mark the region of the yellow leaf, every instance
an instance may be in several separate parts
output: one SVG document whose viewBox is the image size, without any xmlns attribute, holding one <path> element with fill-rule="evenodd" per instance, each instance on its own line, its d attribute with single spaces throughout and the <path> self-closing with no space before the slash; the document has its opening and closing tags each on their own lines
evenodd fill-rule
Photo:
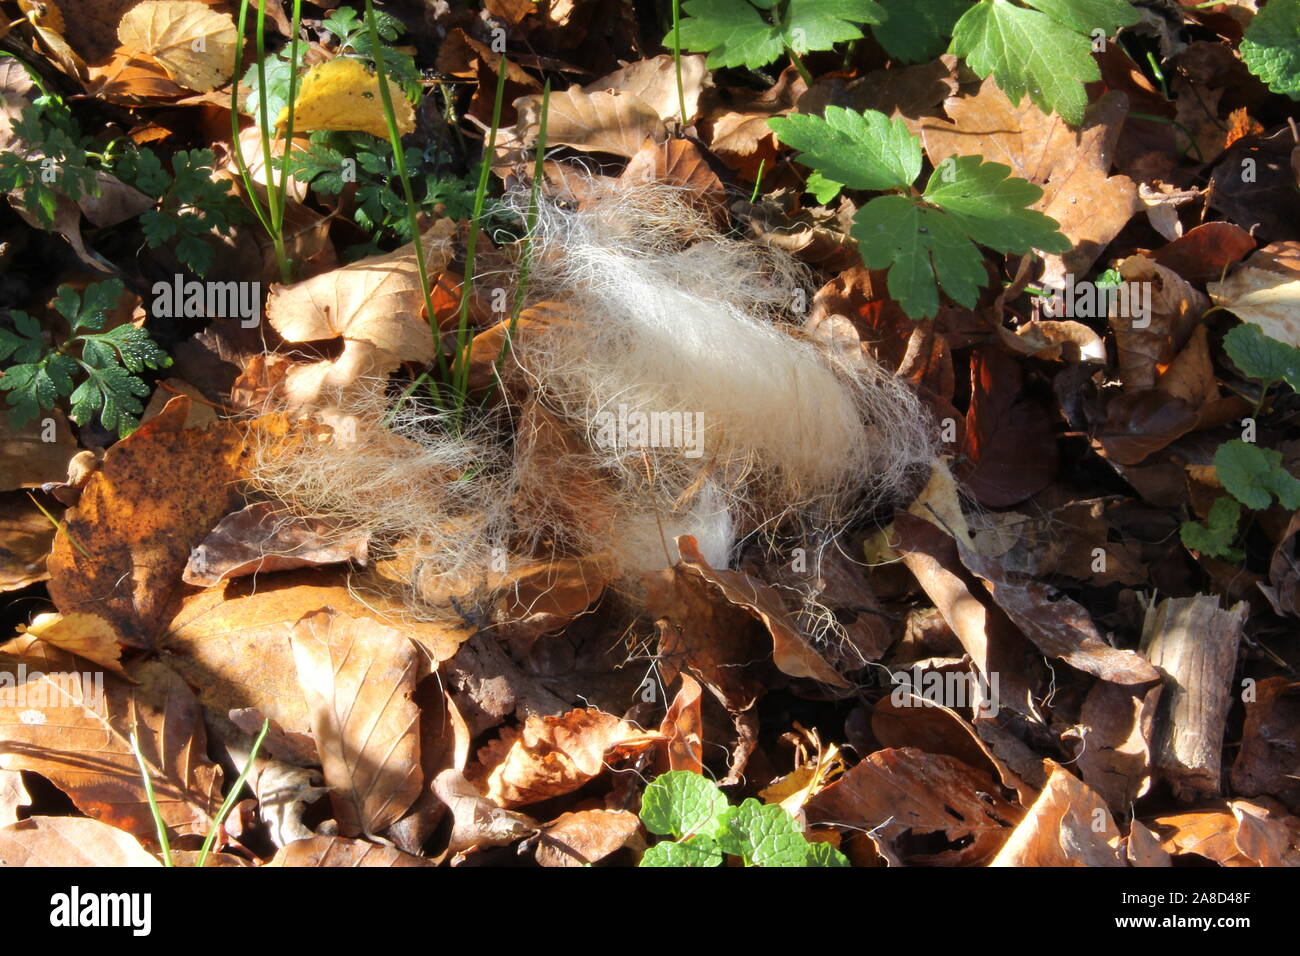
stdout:
<svg viewBox="0 0 1300 956">
<path fill-rule="evenodd" d="M 151 56 L 158 61 L 177 84 L 198 92 L 206 92 L 221 86 L 231 78 L 238 36 L 230 14 L 220 13 L 198 0 L 153 0 L 136 5 L 124 14 L 118 26 L 118 39 L 123 48 Z"/>
<path fill-rule="evenodd" d="M 294 124 L 295 130 L 362 131 L 387 139 L 388 133 L 377 77 L 369 72 L 359 60 L 348 58 L 337 58 L 314 67 L 304 76 L 296 102 Z M 388 84 L 399 130 L 403 135 L 414 130 L 414 111 L 412 105 L 398 85 L 389 80 Z M 281 126 L 287 122 L 287 108 L 280 113 L 277 123 Z"/>
</svg>

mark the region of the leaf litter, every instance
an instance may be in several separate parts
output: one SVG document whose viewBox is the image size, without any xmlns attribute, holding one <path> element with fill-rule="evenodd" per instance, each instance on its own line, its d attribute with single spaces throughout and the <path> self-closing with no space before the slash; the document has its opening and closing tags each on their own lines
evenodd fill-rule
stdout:
<svg viewBox="0 0 1300 956">
<path fill-rule="evenodd" d="M 0 661 L 0 859 L 7 865 L 156 866 L 162 853 L 133 740 L 179 866 L 216 832 L 215 866 L 712 865 L 720 864 L 903 866 L 1291 866 L 1300 862 L 1295 753 L 1300 474 L 1297 241 L 1296 47 L 1278 25 L 1295 4 L 1231 5 L 1234 31 L 1206 31 L 1208 12 L 1183 8 L 1161 34 L 1125 2 L 950 3 L 902 25 L 895 1 L 804 23 L 747 3 L 684 3 L 681 45 L 629 17 L 586 39 L 596 5 L 487 4 L 482 20 L 377 7 L 308 8 L 300 24 L 271 2 L 262 59 L 239 11 L 186 0 L 94 4 L 24 4 L 1 66 L 0 383 L 16 413 L 0 412 L 0 588 L 11 597 Z M 218 823 L 223 795 L 247 763 L 249 800 Z M 192 296 L 164 307 L 155 281 Z M 1090 48 L 1091 16 L 1109 39 Z"/>
</svg>

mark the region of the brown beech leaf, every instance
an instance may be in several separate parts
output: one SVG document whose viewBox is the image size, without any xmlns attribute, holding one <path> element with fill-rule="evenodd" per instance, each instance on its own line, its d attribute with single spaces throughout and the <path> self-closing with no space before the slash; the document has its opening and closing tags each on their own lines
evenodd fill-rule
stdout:
<svg viewBox="0 0 1300 956">
<path fill-rule="evenodd" d="M 1208 222 L 1195 227 L 1166 245 L 1149 253 L 1150 258 L 1173 271 L 1189 282 L 1204 282 L 1220 279 L 1228 269 L 1256 248 L 1256 242 L 1245 229 L 1228 222 Z"/>
<path fill-rule="evenodd" d="M 852 323 L 866 352 L 876 361 L 892 371 L 898 370 L 907 356 L 917 325 L 886 292 L 886 271 L 870 271 L 859 264 L 846 270 L 823 286 L 814 296 L 810 320 L 816 322 L 835 316 L 843 316 Z"/>
<path fill-rule="evenodd" d="M 989 865 L 994 866 L 1059 866 L 1116 867 L 1125 865 L 1118 853 L 1120 834 L 1106 804 L 1096 793 L 1059 765 L 1054 765 L 1046 786 Z"/>
<path fill-rule="evenodd" d="M 983 865 L 994 856 L 1024 811 L 999 797 L 994 779 L 950 756 L 930 754 L 909 747 L 876 751 L 817 794 L 804 806 L 809 823 L 871 829 L 888 842 L 909 831 L 916 836 L 938 833 L 957 846 L 931 854 L 913 856 L 908 862 L 925 865 Z"/>
<path fill-rule="evenodd" d="M 488 798 L 459 770 L 452 768 L 439 773 L 433 783 L 434 792 L 452 813 L 453 825 L 447 851 L 456 854 L 479 846 L 506 846 L 537 832 L 538 824 L 527 815 L 502 808 Z"/>
<path fill-rule="evenodd" d="M 1233 813 L 1218 809 L 1212 809 L 1157 816 L 1147 821 L 1161 836 L 1161 846 L 1169 855 L 1195 854 L 1225 866 L 1251 866 L 1253 861 L 1239 849 L 1236 840 L 1238 825 Z"/>
<path fill-rule="evenodd" d="M 366 258 L 289 286 L 274 286 L 266 304 L 268 322 L 289 344 L 344 339 L 344 353 L 334 362 L 329 384 L 343 387 L 357 376 L 385 366 L 389 372 L 401 361 L 428 363 L 434 360 L 434 339 L 423 313 L 424 305 L 412 242 L 392 252 Z M 458 228 L 453 220 L 441 219 L 422 235 L 428 270 L 436 273 L 445 268 L 452 254 L 451 241 Z"/>
<path fill-rule="evenodd" d="M 1246 262 L 1223 281 L 1210 283 L 1208 288 L 1215 305 L 1231 312 L 1244 321 L 1257 325 L 1270 337 L 1300 348 L 1300 321 L 1297 317 L 1297 308 L 1300 303 L 1300 241 L 1285 241 L 1271 244 L 1253 254 Z"/>
<path fill-rule="evenodd" d="M 952 155 L 980 155 L 986 160 L 1010 165 L 1015 176 L 1042 185 L 1045 194 L 1031 207 L 1055 219 L 1073 247 L 1062 256 L 1048 255 L 1043 282 L 1052 288 L 1064 287 L 1067 273 L 1081 279 L 1138 208 L 1137 188 L 1128 177 L 1108 175 L 1128 105 L 1127 95 L 1117 91 L 1108 92 L 1090 106 L 1079 130 L 1074 130 L 1055 114 L 1044 114 L 1027 97 L 1016 107 L 989 76 L 975 96 L 954 96 L 943 104 L 952 122 L 929 119 L 921 121 L 922 140 L 931 162 L 936 165 Z"/>
<path fill-rule="evenodd" d="M 565 813 L 542 827 L 536 846 L 535 857 L 540 865 L 546 867 L 582 867 L 596 862 L 622 848 L 641 826 L 636 814 L 622 810 L 591 809 Z"/>
<path fill-rule="evenodd" d="M 1056 595 L 1049 586 L 1035 579 L 1002 570 L 1000 563 L 960 547 L 960 557 L 967 568 L 981 579 L 993 600 L 1029 640 L 1046 656 L 1061 659 L 1077 669 L 1101 679 L 1124 685 L 1143 684 L 1159 680 L 1161 674 L 1138 652 L 1113 647 L 1104 640 L 1084 607 L 1064 595 Z"/>
<path fill-rule="evenodd" d="M 0 867 L 162 867 L 161 861 L 143 848 L 131 834 L 94 819 L 75 817 L 36 816 L 0 828 Z"/>
<path fill-rule="evenodd" d="M 749 181 L 753 181 L 761 164 L 770 170 L 777 156 L 776 136 L 767 124 L 768 119 L 788 113 L 794 109 L 796 101 L 808 88 L 792 66 L 785 69 L 774 86 L 761 92 L 745 89 L 708 88 L 701 100 L 701 134 L 711 151 L 727 165 Z"/>
<path fill-rule="evenodd" d="M 1285 530 L 1279 538 L 1270 562 L 1268 584 L 1259 587 L 1279 615 L 1300 616 L 1300 511 L 1296 511 L 1292 516 Z"/>
<path fill-rule="evenodd" d="M 798 112 L 822 115 L 826 106 L 833 105 L 856 111 L 876 110 L 890 116 L 901 117 L 914 134 L 920 131 L 920 120 L 937 114 L 939 105 L 958 91 L 958 59 L 946 54 L 933 62 L 911 66 L 879 69 L 848 82 L 835 75 L 819 80 L 798 98 Z"/>
<path fill-rule="evenodd" d="M 1031 717 L 1035 713 L 1031 701 L 1032 676 L 1025 662 L 1032 653 L 1032 647 L 964 566 L 954 538 L 931 522 L 905 512 L 895 512 L 893 543 L 904 563 L 956 635 L 978 672 L 991 682 L 992 674 L 998 677 L 997 703 Z"/>
<path fill-rule="evenodd" d="M 0 657 L 0 683 L 8 684 L 18 696 L 0 702 L 0 768 L 38 772 L 66 793 L 84 814 L 151 840 L 156 830 L 129 738 L 135 734 L 150 773 L 158 809 L 169 828 L 179 834 L 206 834 L 221 800 L 221 770 L 206 758 L 206 735 L 200 705 L 182 679 L 160 664 L 141 665 L 133 674 L 134 682 L 109 674 L 88 671 L 79 659 L 27 636 L 9 643 Z"/>
<path fill-rule="evenodd" d="M 169 402 L 163 412 L 107 451 L 101 468 L 88 481 L 77 506 L 65 512 L 65 534 L 57 535 L 49 561 L 51 598 L 62 613 L 87 612 L 108 620 L 122 643 L 141 648 L 152 647 L 164 622 L 164 614 L 191 551 L 221 517 L 242 504 L 237 485 L 246 451 L 240 428 L 223 422 L 204 430 L 184 428 L 191 400 L 181 395 Z"/>
<path fill-rule="evenodd" d="M 1150 315 L 1139 320 L 1130 315 L 1111 315 L 1108 321 L 1114 333 L 1121 379 L 1126 392 L 1140 391 L 1153 387 L 1163 371 L 1186 345 L 1211 305 L 1209 299 L 1170 269 L 1144 256 L 1131 256 L 1118 263 L 1118 269 L 1128 288 L 1130 302 L 1138 295 L 1143 303 L 1150 296 Z"/>
<path fill-rule="evenodd" d="M 109 55 L 118 44 L 117 28 L 124 14 L 140 0 L 56 0 L 60 24 L 56 27 L 74 50 L 87 62 L 95 62 Z"/>
<path fill-rule="evenodd" d="M 352 561 L 365 566 L 369 535 L 360 534 L 340 541 L 336 531 L 326 520 L 300 518 L 271 502 L 257 502 L 224 517 L 191 554 L 182 576 L 184 583 L 207 587 L 227 579 L 262 573 Z"/>
<path fill-rule="evenodd" d="M 1083 749 L 1076 762 L 1085 784 L 1116 813 L 1127 816 L 1135 800 L 1150 789 L 1153 768 L 1152 731 L 1162 686 L 1136 687 L 1102 680 L 1094 684 L 1084 701 L 1080 719 L 1087 731 L 1082 745 Z"/>
<path fill-rule="evenodd" d="M 1151 829 L 1139 821 L 1132 819 L 1125 848 L 1126 858 L 1130 865 L 1138 867 L 1168 867 L 1173 865 L 1170 855 L 1160 844 L 1159 839 Z"/>
<path fill-rule="evenodd" d="M 658 651 L 665 680 L 671 682 L 683 668 L 689 668 L 733 714 L 749 710 L 763 693 L 764 687 L 747 665 L 764 653 L 758 638 L 752 615 L 731 603 L 718 600 L 717 591 L 698 575 L 675 566 L 645 577 L 647 612 L 660 620 L 660 643 Z"/>
<path fill-rule="evenodd" d="M 711 167 L 699 147 L 688 139 L 669 139 L 662 143 L 647 142 L 628 163 L 619 179 L 630 185 L 643 182 L 663 182 L 685 189 L 684 198 L 692 205 L 705 211 L 718 222 L 725 214 L 726 193 L 721 181 Z"/>
<path fill-rule="evenodd" d="M 485 771 L 487 797 L 501 807 L 517 807 L 572 792 L 600 774 L 608 764 L 641 752 L 663 740 L 659 733 L 644 731 L 628 722 L 593 708 L 573 710 L 560 716 L 529 717 L 520 731 L 508 729 L 499 738 L 480 750 L 479 757 Z"/>
<path fill-rule="evenodd" d="M 876 702 L 871 717 L 871 732 L 881 746 L 888 748 L 912 747 L 930 754 L 946 754 L 973 768 L 996 774 L 1007 787 L 1017 790 L 1023 801 L 1027 795 L 1031 800 L 1037 792 L 1022 780 L 999 758 L 979 736 L 974 727 L 963 719 L 955 710 L 906 692 L 906 688 L 899 688 Z"/>
<path fill-rule="evenodd" d="M 279 867 L 422 867 L 435 865 L 430 861 L 401 851 L 390 846 L 336 836 L 316 836 L 292 842 L 281 848 L 266 866 Z"/>
<path fill-rule="evenodd" d="M 775 591 L 742 572 L 712 569 L 706 562 L 693 537 L 685 535 L 676 538 L 681 557 L 678 568 L 696 575 L 716 588 L 732 604 L 742 608 L 764 624 L 773 639 L 773 660 L 778 669 L 793 677 L 809 678 L 837 687 L 848 687 L 848 683 L 801 635 Z"/>
<path fill-rule="evenodd" d="M 423 783 L 419 751 L 419 710 L 413 699 L 419 659 L 416 647 L 400 631 L 365 618 L 352 618 L 328 608 L 308 614 L 294 628 L 291 640 L 300 683 L 309 712 L 336 818 L 344 835 L 376 835 L 398 820 L 418 797 Z"/>
<path fill-rule="evenodd" d="M 1238 826 L 1235 842 L 1243 854 L 1263 867 L 1287 866 L 1294 867 L 1300 866 L 1300 818 L 1286 814 L 1277 803 L 1266 798 L 1260 801 L 1234 800 L 1230 805 Z"/>
<path fill-rule="evenodd" d="M 585 151 L 608 153 L 628 158 L 635 156 L 647 140 L 662 142 L 668 134 L 656 108 L 630 92 L 589 92 L 573 85 L 568 91 L 551 93 L 549 101 L 547 123 L 547 145 L 567 145 Z M 514 101 L 519 114 L 518 128 L 526 144 L 534 142 L 537 136 L 541 103 L 541 96 L 526 96 Z"/>
<path fill-rule="evenodd" d="M 683 122 L 677 84 L 679 75 L 684 96 L 687 123 L 698 114 L 701 91 L 710 82 L 711 74 L 705 67 L 705 56 L 684 54 L 680 57 L 680 74 L 671 54 L 662 55 L 635 61 L 585 86 L 586 93 L 619 92 L 634 95 L 652 109 L 663 122 L 671 124 Z M 551 138 L 548 121 L 548 140 Z"/>
<path fill-rule="evenodd" d="M 1246 715 L 1240 747 L 1231 769 L 1232 791 L 1248 797 L 1267 795 L 1281 800 L 1294 812 L 1300 812 L 1300 781 L 1297 777 L 1297 756 L 1300 752 L 1300 685 L 1282 677 L 1270 677 L 1259 681 L 1254 688 L 1254 696 L 1245 703 Z"/>
<path fill-rule="evenodd" d="M 665 750 L 668 770 L 681 770 L 703 773 L 703 722 L 701 708 L 702 686 L 688 674 L 682 673 L 680 687 L 666 712 L 659 729 L 666 742 Z"/>
<path fill-rule="evenodd" d="M 961 467 L 955 472 L 966 488 L 980 503 L 990 507 L 1006 507 L 1023 501 L 1049 485 L 1056 475 L 1058 457 L 1051 409 L 1045 401 L 1025 393 L 1019 363 L 1007 353 L 994 349 L 980 349 L 971 357 L 972 397 L 967 415 Z"/>
<path fill-rule="evenodd" d="M 1106 418 L 1093 429 L 1091 439 L 1095 447 L 1107 458 L 1121 465 L 1136 465 L 1194 429 L 1199 421 L 1198 411 L 1182 399 L 1153 388 L 1114 395 L 1106 405 Z"/>
</svg>

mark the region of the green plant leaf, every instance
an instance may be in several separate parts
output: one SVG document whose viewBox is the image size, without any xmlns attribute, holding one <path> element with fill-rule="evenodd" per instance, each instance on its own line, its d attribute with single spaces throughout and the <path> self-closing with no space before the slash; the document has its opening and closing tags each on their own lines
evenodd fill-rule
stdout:
<svg viewBox="0 0 1300 956">
<path fill-rule="evenodd" d="M 104 428 L 125 437 L 138 426 L 138 416 L 144 411 L 139 399 L 149 395 L 148 387 L 121 367 L 114 366 L 86 369 L 89 377 L 72 393 L 70 417 L 77 423 L 84 425 L 91 421 L 97 413 Z"/>
<path fill-rule="evenodd" d="M 640 816 L 647 829 L 652 833 L 672 836 L 676 838 L 707 831 L 727 806 L 726 798 L 715 784 L 701 775 L 686 771 L 670 771 L 659 776 L 648 785 L 643 796 Z"/>
<path fill-rule="evenodd" d="M 1209 556 L 1234 561 L 1244 560 L 1244 554 L 1231 546 L 1236 539 L 1242 506 L 1233 498 L 1221 496 L 1212 505 L 1205 524 L 1193 521 L 1184 522 L 1180 527 L 1180 536 L 1183 544 L 1189 549 L 1198 551 Z"/>
<path fill-rule="evenodd" d="M 39 321 L 25 312 L 18 310 L 11 310 L 10 315 L 15 327 L 13 332 L 0 327 L 0 361 L 13 357 L 15 363 L 26 364 L 37 363 L 47 347 L 44 341 Z"/>
<path fill-rule="evenodd" d="M 944 52 L 956 22 L 969 6 L 968 0 L 930 0 L 920 3 L 915 0 L 879 0 L 887 15 L 885 22 L 872 27 L 872 35 L 892 57 L 906 63 L 920 63 L 934 59 Z"/>
<path fill-rule="evenodd" d="M 823 117 L 799 114 L 769 120 L 769 125 L 783 143 L 797 150 L 796 161 L 815 168 L 823 177 L 853 189 L 879 191 L 909 188 L 920 173 L 922 158 L 920 143 L 901 119 L 892 119 L 877 111 L 857 112 L 834 106 L 827 106 Z"/>
<path fill-rule="evenodd" d="M 851 867 L 850 863 L 846 856 L 829 843 L 808 841 L 807 861 L 804 865 L 810 867 Z"/>
<path fill-rule="evenodd" d="M 1029 0 L 1037 10 L 1019 6 L 1009 0 L 981 0 L 964 13 L 954 27 L 949 51 L 965 58 L 967 65 L 983 78 L 992 75 L 998 85 L 1013 103 L 1017 103 L 1027 94 L 1045 112 L 1057 111 L 1072 126 L 1081 123 L 1087 103 L 1084 83 L 1100 79 L 1100 71 L 1092 57 L 1090 31 L 1101 28 L 1110 37 L 1118 28 L 1136 23 L 1140 15 L 1124 0 Z"/>
<path fill-rule="evenodd" d="M 1249 70 L 1267 84 L 1272 91 L 1286 95 L 1293 99 L 1300 99 L 1300 0 L 1269 0 L 1268 4 L 1254 16 L 1240 44 L 1239 52 Z"/>
<path fill-rule="evenodd" d="M 1042 188 L 1032 183 L 1012 176 L 1010 167 L 994 162 L 985 162 L 979 156 L 963 156 L 950 161 L 932 174 L 923 197 L 953 217 L 972 240 L 1000 252 L 1024 254 L 1034 249 L 1050 252 L 1065 252 L 1071 244 L 1059 231 L 1057 221 L 1028 207 L 1042 198 Z"/>
<path fill-rule="evenodd" d="M 960 157 L 934 171 L 924 195 L 927 206 L 909 197 L 894 195 L 874 199 L 856 213 L 852 234 L 857 239 L 864 264 L 873 269 L 889 269 L 888 286 L 890 294 L 913 319 L 936 315 L 939 303 L 935 282 L 957 303 L 973 308 L 989 277 L 976 242 L 1000 252 L 1023 254 L 1033 249 L 1061 253 L 1070 247 L 1051 218 L 1025 207 L 1041 197 L 1040 187 L 1010 176 L 1010 168 L 998 163 L 984 163 L 980 157 Z"/>
<path fill-rule="evenodd" d="M 789 0 L 782 32 L 783 41 L 800 54 L 832 49 L 836 43 L 853 41 L 862 38 L 861 24 L 879 24 L 886 19 L 886 11 L 874 0 Z"/>
<path fill-rule="evenodd" d="M 649 848 L 643 855 L 639 867 L 715 867 L 722 864 L 724 857 L 713 837 L 707 834 L 699 834 L 686 841 L 663 841 Z"/>
<path fill-rule="evenodd" d="M 1217 477 L 1227 491 L 1249 508 L 1260 510 L 1268 508 L 1274 496 L 1287 509 L 1294 510 L 1300 507 L 1300 481 L 1283 468 L 1281 452 L 1238 440 L 1232 440 L 1221 445 L 1216 452 L 1214 462 Z"/>
<path fill-rule="evenodd" d="M 788 0 L 783 15 L 775 0 L 751 3 L 746 0 L 689 0 L 682 5 L 683 17 L 679 25 L 681 49 L 708 53 L 707 65 L 712 68 L 737 67 L 759 68 L 780 57 L 787 46 L 799 54 L 832 49 L 835 43 L 859 39 L 862 35 L 860 24 L 880 24 L 887 14 L 876 0 Z M 671 30 L 664 40 L 665 47 L 675 46 Z"/>
<path fill-rule="evenodd" d="M 748 798 L 736 807 L 729 807 L 720 817 L 717 838 L 719 847 L 725 853 L 741 857 L 747 864 L 770 867 L 785 866 L 806 866 L 809 852 L 808 843 L 793 817 L 778 804 L 763 804 L 753 798 Z"/>
<path fill-rule="evenodd" d="M 681 49 L 708 53 L 707 65 L 712 68 L 743 66 L 758 68 L 777 59 L 785 49 L 779 31 L 769 23 L 755 7 L 745 0 L 689 0 L 681 6 L 683 15 L 679 25 Z M 673 47 L 672 30 L 663 42 L 669 47 Z"/>
<path fill-rule="evenodd" d="M 1252 323 L 1244 323 L 1229 331 L 1224 339 L 1225 350 L 1239 370 L 1245 375 L 1269 384 L 1284 381 L 1294 389 L 1300 392 L 1300 349 L 1267 336 L 1259 326 Z"/>
</svg>

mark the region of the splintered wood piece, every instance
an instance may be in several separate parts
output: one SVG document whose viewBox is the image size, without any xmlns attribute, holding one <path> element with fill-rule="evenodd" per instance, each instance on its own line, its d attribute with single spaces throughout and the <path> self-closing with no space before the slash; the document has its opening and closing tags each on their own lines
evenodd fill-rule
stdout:
<svg viewBox="0 0 1300 956">
<path fill-rule="evenodd" d="M 1199 595 L 1189 598 L 1170 598 L 1147 610 L 1141 644 L 1150 662 L 1163 673 L 1165 689 L 1157 735 L 1156 766 L 1181 800 L 1220 793 L 1221 778 L 1221 751 L 1226 718 L 1229 710 L 1238 649 L 1248 609 L 1244 601 L 1225 611 L 1213 595 Z"/>
</svg>

